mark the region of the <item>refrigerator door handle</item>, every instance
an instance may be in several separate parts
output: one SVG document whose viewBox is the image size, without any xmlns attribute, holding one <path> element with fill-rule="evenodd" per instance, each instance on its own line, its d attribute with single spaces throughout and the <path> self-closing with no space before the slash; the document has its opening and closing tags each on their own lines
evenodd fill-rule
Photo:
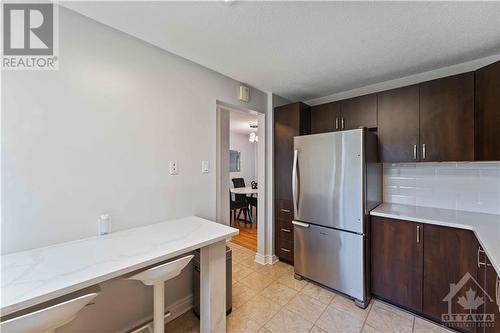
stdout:
<svg viewBox="0 0 500 333">
<path fill-rule="evenodd" d="M 292 221 L 292 223 L 293 225 L 305 228 L 307 228 L 311 225 L 308 224 L 296 221 Z"/>
<path fill-rule="evenodd" d="M 292 174 L 292 188 L 293 200 L 294 210 L 295 214 L 298 214 L 298 169 L 297 171 L 298 163 L 298 151 L 296 148 L 294 151 L 293 167 Z"/>
</svg>

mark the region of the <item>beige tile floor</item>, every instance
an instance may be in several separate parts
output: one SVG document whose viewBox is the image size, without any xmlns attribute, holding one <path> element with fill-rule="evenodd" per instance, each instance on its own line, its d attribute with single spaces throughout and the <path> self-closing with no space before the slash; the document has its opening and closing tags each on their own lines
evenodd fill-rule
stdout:
<svg viewBox="0 0 500 333">
<path fill-rule="evenodd" d="M 293 278 L 293 267 L 289 265 L 279 262 L 273 265 L 263 266 L 254 262 L 255 253 L 238 245 L 230 243 L 233 253 L 233 311 L 227 318 L 227 332 L 244 333 L 258 332 L 287 333 L 313 332 L 317 333 L 358 332 L 398 332 L 421 333 L 427 332 L 438 333 L 451 332 L 442 327 L 379 301 L 372 301 L 365 310 L 356 307 L 351 300 L 311 283 L 304 281 L 298 281 Z M 199 320 L 189 311 L 168 324 L 165 328 L 167 332 L 184 333 L 199 332 Z"/>
</svg>

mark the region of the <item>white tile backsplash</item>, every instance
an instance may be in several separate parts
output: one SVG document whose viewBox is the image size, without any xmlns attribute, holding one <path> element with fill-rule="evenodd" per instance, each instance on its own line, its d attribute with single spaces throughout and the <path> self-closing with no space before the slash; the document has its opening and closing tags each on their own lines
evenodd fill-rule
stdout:
<svg viewBox="0 0 500 333">
<path fill-rule="evenodd" d="M 413 163 L 383 164 L 383 198 L 384 202 L 404 204 L 478 212 L 500 214 L 500 162 L 446 162 L 442 163 Z"/>
</svg>

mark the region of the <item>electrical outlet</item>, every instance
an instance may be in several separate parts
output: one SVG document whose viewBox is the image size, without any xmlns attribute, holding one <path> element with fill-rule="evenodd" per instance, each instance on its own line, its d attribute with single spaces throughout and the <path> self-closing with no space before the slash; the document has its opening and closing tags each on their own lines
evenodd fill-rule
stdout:
<svg viewBox="0 0 500 333">
<path fill-rule="evenodd" d="M 172 175 L 178 175 L 178 164 L 177 160 L 173 160 L 175 161 L 169 161 L 169 174 Z"/>
<path fill-rule="evenodd" d="M 201 170 L 202 173 L 205 174 L 209 173 L 209 161 L 202 161 Z"/>
</svg>

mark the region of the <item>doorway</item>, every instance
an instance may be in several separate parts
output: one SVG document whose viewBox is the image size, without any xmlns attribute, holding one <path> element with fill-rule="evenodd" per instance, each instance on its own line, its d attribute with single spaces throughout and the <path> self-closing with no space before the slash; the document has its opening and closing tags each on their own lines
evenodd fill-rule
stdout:
<svg viewBox="0 0 500 333">
<path fill-rule="evenodd" d="M 217 220 L 240 230 L 239 235 L 232 238 L 232 242 L 256 252 L 256 261 L 260 262 L 259 257 L 263 257 L 264 252 L 265 208 L 265 114 L 255 111 L 232 106 L 221 102 L 217 102 Z"/>
<path fill-rule="evenodd" d="M 230 194 L 230 225 L 235 228 L 239 229 L 240 233 L 232 239 L 234 243 L 247 248 L 257 253 L 257 232 L 258 218 L 257 214 L 258 210 L 258 153 L 259 138 L 258 127 L 258 118 L 257 114 L 231 109 L 229 109 L 229 164 L 230 180 L 229 184 Z"/>
</svg>

